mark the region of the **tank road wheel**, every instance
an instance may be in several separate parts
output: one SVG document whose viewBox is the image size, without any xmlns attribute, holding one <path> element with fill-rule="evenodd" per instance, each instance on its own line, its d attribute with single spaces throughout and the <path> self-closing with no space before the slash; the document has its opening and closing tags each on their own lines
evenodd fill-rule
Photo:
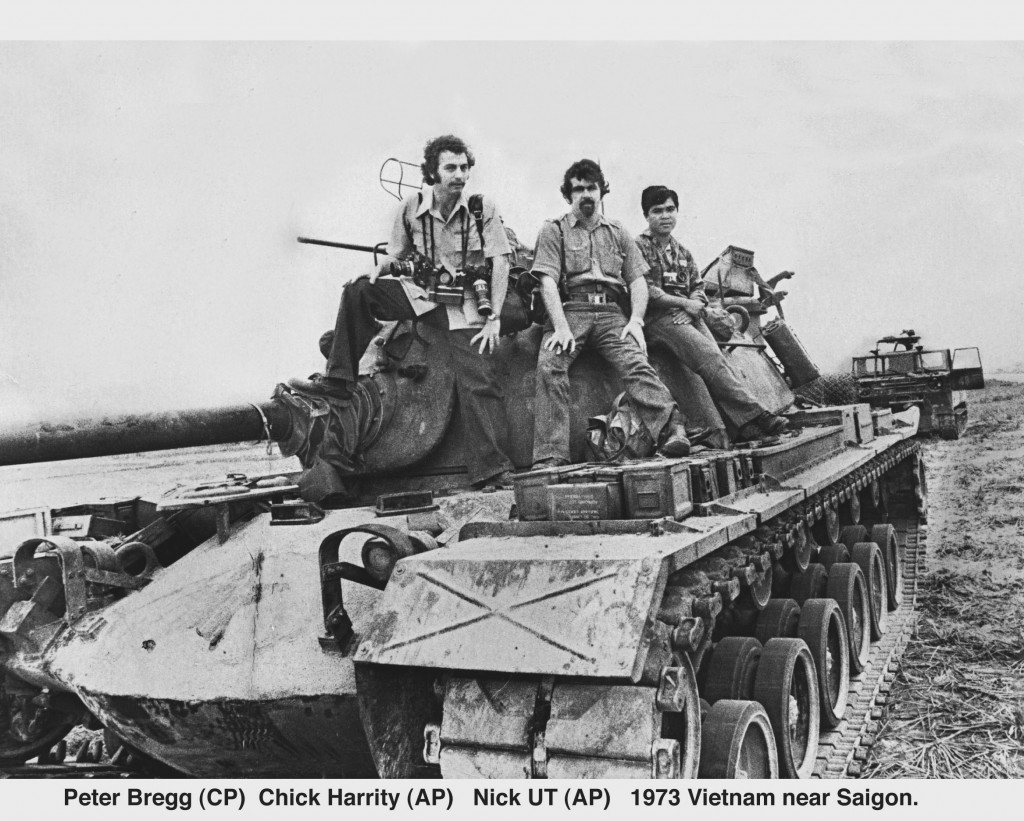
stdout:
<svg viewBox="0 0 1024 821">
<path fill-rule="evenodd" d="M 861 514 L 861 510 L 860 497 L 856 492 L 852 492 L 849 498 L 839 506 L 839 514 L 840 524 L 845 526 L 856 525 L 860 524 Z"/>
<path fill-rule="evenodd" d="M 710 779 L 755 779 L 778 778 L 779 772 L 777 749 L 773 731 L 767 714 L 761 705 L 752 701 L 724 699 L 712 706 L 704 720 L 702 731 L 702 752 L 698 777 Z"/>
<path fill-rule="evenodd" d="M 817 542 L 824 545 L 834 545 L 838 543 L 840 527 L 838 508 L 830 504 L 826 504 L 821 518 L 814 522 L 812 526 L 812 533 Z"/>
<path fill-rule="evenodd" d="M 869 540 L 879 546 L 885 566 L 888 596 L 888 608 L 893 611 L 901 604 L 903 596 L 903 571 L 895 529 L 889 524 L 878 524 L 872 528 Z"/>
<path fill-rule="evenodd" d="M 837 603 L 832 599 L 808 599 L 801 610 L 797 636 L 807 644 L 815 663 L 818 676 L 821 720 L 822 726 L 829 729 L 835 728 L 843 718 L 849 693 L 850 658 L 847 634 L 844 619 Z"/>
<path fill-rule="evenodd" d="M 837 563 L 845 563 L 850 561 L 850 556 L 849 551 L 845 545 L 841 544 L 834 544 L 822 547 L 819 551 L 817 558 L 817 562 L 828 570 L 833 565 Z"/>
<path fill-rule="evenodd" d="M 859 675 L 867 662 L 870 651 L 870 606 L 864 577 L 859 566 L 853 563 L 839 563 L 832 566 L 828 577 L 827 597 L 836 601 L 844 617 L 847 630 L 851 673 Z"/>
<path fill-rule="evenodd" d="M 41 691 L 31 694 L 9 694 L 0 689 L 0 765 L 18 765 L 41 754 L 45 754 L 67 734 L 77 723 L 77 718 L 66 713 L 36 703 Z"/>
<path fill-rule="evenodd" d="M 861 520 L 863 524 L 869 525 L 880 522 L 884 522 L 887 518 L 885 499 L 881 483 L 877 479 L 869 482 L 860 495 L 861 509 Z"/>
<path fill-rule="evenodd" d="M 860 567 L 866 581 L 870 610 L 870 633 L 873 641 L 877 641 L 885 633 L 888 620 L 887 582 L 885 568 L 880 549 L 872 541 L 855 544 L 852 551 L 852 561 Z"/>
<path fill-rule="evenodd" d="M 763 649 L 754 686 L 755 699 L 763 705 L 771 723 L 778 748 L 780 776 L 786 778 L 808 778 L 814 767 L 819 738 L 820 709 L 817 676 L 813 659 L 806 644 L 800 639 L 775 638 L 770 640 Z"/>
<path fill-rule="evenodd" d="M 722 639 L 715 645 L 708 663 L 703 696 L 712 706 L 721 699 L 739 700 L 748 700 L 752 698 L 755 677 L 762 651 L 762 644 L 755 638 L 733 636 Z"/>
<path fill-rule="evenodd" d="M 868 531 L 865 526 L 858 524 L 844 526 L 840 532 L 840 543 L 852 551 L 855 544 L 868 541 Z"/>
<path fill-rule="evenodd" d="M 802 606 L 807 599 L 824 597 L 827 588 L 828 572 L 822 564 L 811 564 L 806 572 L 794 574 L 790 589 L 790 597 Z"/>
<path fill-rule="evenodd" d="M 784 553 L 781 560 L 782 566 L 788 571 L 805 571 L 812 561 L 815 545 L 808 532 L 806 525 L 800 524 L 791 530 L 791 545 Z"/>
<path fill-rule="evenodd" d="M 800 615 L 800 605 L 794 600 L 790 598 L 773 598 L 768 603 L 764 610 L 759 613 L 755 629 L 755 638 L 764 645 L 770 638 L 790 638 L 795 637 Z"/>
</svg>

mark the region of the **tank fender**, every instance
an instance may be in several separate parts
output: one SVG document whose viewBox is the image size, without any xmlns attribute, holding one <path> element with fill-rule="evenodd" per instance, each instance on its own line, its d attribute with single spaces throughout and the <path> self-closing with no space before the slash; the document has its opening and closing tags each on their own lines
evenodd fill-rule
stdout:
<svg viewBox="0 0 1024 821">
<path fill-rule="evenodd" d="M 449 548 L 411 556 L 398 563 L 379 604 L 373 626 L 362 639 L 354 660 L 361 663 L 444 669 L 462 669 L 514 673 L 616 678 L 640 681 L 653 634 L 649 626 L 655 620 L 668 574 L 670 545 L 643 535 L 602 538 L 566 536 L 560 539 L 491 537 L 467 540 Z"/>
</svg>

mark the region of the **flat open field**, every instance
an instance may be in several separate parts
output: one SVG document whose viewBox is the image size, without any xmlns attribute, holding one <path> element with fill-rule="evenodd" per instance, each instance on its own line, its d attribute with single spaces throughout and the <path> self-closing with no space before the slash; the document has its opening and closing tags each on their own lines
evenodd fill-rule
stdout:
<svg viewBox="0 0 1024 821">
<path fill-rule="evenodd" d="M 985 390 L 968 394 L 971 423 L 963 439 L 955 442 L 930 441 L 924 444 L 929 492 L 928 565 L 918 602 L 918 632 L 909 645 L 877 741 L 863 776 L 959 778 L 1024 777 L 1024 492 L 1024 384 L 991 381 Z"/>
</svg>

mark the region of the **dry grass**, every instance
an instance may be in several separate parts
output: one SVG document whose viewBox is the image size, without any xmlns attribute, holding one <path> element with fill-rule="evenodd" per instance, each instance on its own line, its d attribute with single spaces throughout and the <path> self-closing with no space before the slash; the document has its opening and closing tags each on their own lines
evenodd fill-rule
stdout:
<svg viewBox="0 0 1024 821">
<path fill-rule="evenodd" d="M 931 572 L 924 577 L 919 604 L 918 634 L 909 647 L 864 777 L 989 778 L 1024 778 L 1024 498 L 1024 460 L 1017 454 L 1024 445 L 1020 431 L 1024 413 L 1024 386 L 1001 383 L 980 395 L 974 393 L 970 413 L 975 418 L 961 442 L 927 444 L 931 517 L 928 541 Z"/>
</svg>

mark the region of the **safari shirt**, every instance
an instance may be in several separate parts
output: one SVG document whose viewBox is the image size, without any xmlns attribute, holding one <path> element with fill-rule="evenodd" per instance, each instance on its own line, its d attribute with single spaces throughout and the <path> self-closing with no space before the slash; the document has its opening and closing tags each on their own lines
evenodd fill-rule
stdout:
<svg viewBox="0 0 1024 821">
<path fill-rule="evenodd" d="M 667 283 L 684 292 L 689 298 L 698 300 L 707 305 L 708 300 L 704 290 L 704 282 L 690 252 L 670 235 L 667 246 L 660 248 L 649 230 L 645 230 L 636 239 L 636 245 L 649 267 L 646 275 L 649 287 L 649 298 L 648 317 L 656 317 L 673 310 L 664 304 L 663 297 L 667 294 L 663 287 Z"/>
<path fill-rule="evenodd" d="M 442 217 L 434 201 L 433 187 L 426 187 L 420 193 L 414 194 L 404 200 L 395 220 L 388 248 L 389 255 L 402 259 L 409 259 L 415 250 L 453 272 L 462 268 L 463 237 L 466 236 L 466 263 L 480 265 L 488 258 L 510 254 L 511 250 L 495 203 L 485 196 L 482 201 L 484 248 L 481 252 L 481 239 L 464 190 L 447 220 Z M 484 326 L 484 318 L 479 315 L 473 295 L 467 292 L 462 306 L 446 305 L 450 330 Z M 428 300 L 426 291 L 414 283 L 411 277 L 400 277 L 401 281 L 415 313 L 419 316 L 437 308 L 440 304 Z"/>
<path fill-rule="evenodd" d="M 601 215 L 596 225 L 590 230 L 571 212 L 555 220 L 547 220 L 540 229 L 532 271 L 549 277 L 558 283 L 564 278 L 569 288 L 591 282 L 600 282 L 618 290 L 624 290 L 632 282 L 644 276 L 647 267 L 631 235 L 622 225 Z"/>
</svg>

